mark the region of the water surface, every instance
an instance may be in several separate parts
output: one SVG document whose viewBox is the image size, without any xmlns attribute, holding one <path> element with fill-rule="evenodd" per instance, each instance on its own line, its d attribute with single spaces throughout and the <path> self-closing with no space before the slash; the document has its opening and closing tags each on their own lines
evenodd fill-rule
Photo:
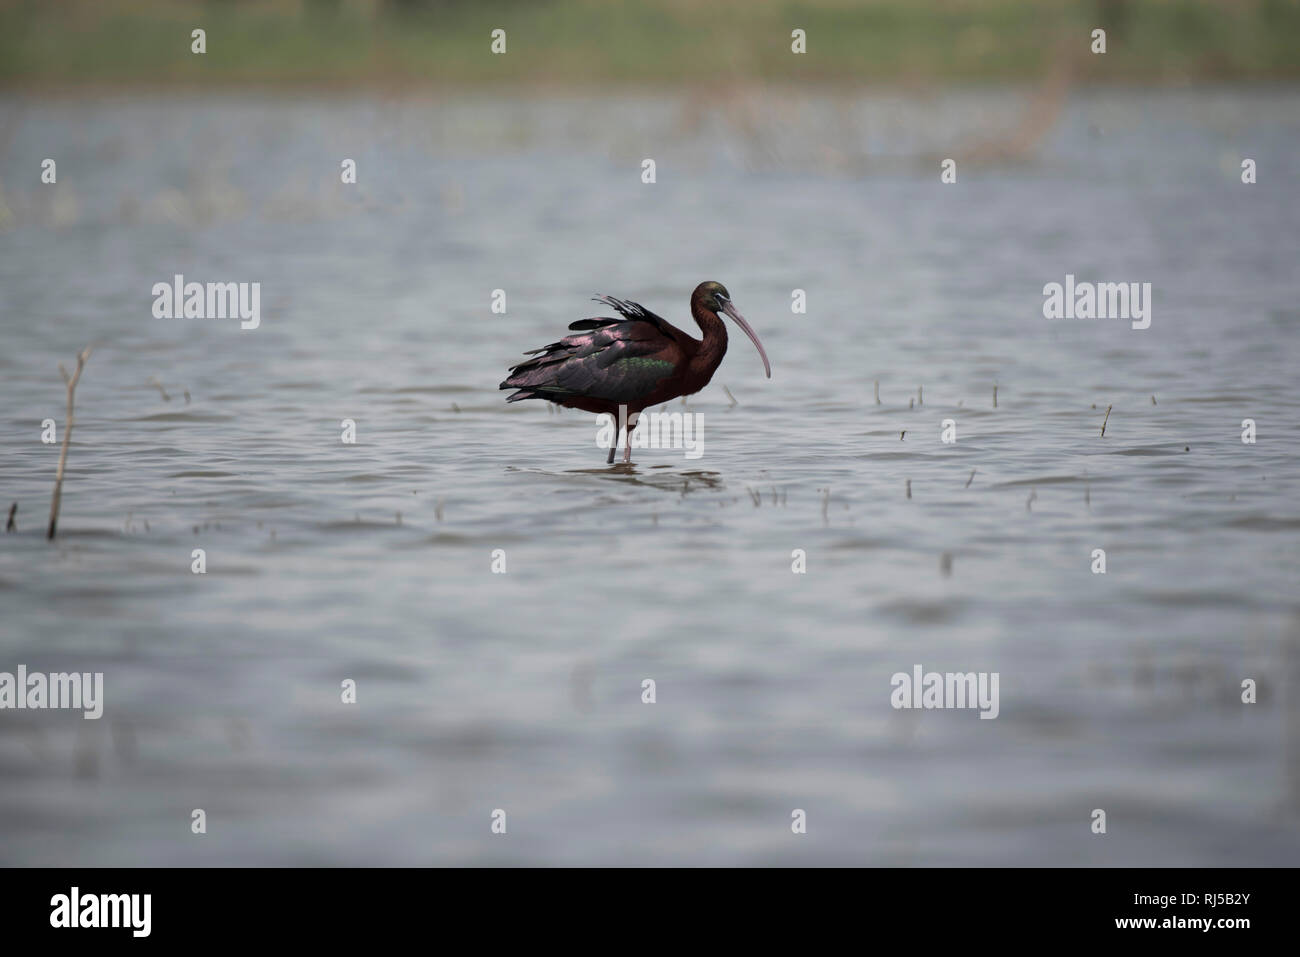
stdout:
<svg viewBox="0 0 1300 957">
<path fill-rule="evenodd" d="M 0 712 L 0 863 L 60 865 L 481 864 L 1294 865 L 1300 848 L 1300 469 L 1295 337 L 1300 98 L 1293 90 L 1076 93 L 1027 155 L 959 165 L 957 185 L 939 184 L 939 162 L 1026 108 L 1019 92 L 943 97 L 793 95 L 699 102 L 660 97 L 417 100 L 137 96 L 88 100 L 0 99 L 0 500 L 18 502 L 18 533 L 0 537 L 0 670 L 104 671 L 104 719 L 63 712 Z M 505 402 L 496 385 L 523 351 L 551 342 L 603 292 L 635 299 L 684 326 L 688 292 L 704 278 L 724 281 L 773 357 L 772 380 L 739 333 L 711 386 L 676 409 L 705 417 L 705 455 L 639 451 L 632 469 L 605 469 L 592 415 Z M 261 282 L 262 325 L 153 318 L 151 287 L 179 272 L 193 280 Z M 1042 287 L 1066 277 L 1153 284 L 1153 324 L 1044 320 Z M 890 676 L 913 668 L 1000 673 L 1000 716 L 890 708 Z M 39 442 L 41 420 L 64 417 L 58 365 L 96 342 L 81 383 L 58 541 L 41 536 L 59 449 Z M 58 184 L 38 183 L 42 158 L 58 158 Z M 1258 185 L 1240 184 L 1241 157 L 1258 161 Z M 339 183 L 341 159 L 357 160 L 358 184 Z M 1092 809 L 1107 810 L 1109 834 L 1090 834 Z M 1259 703 L 1241 704 L 1242 679 L 1258 681 Z M 207 811 L 208 833 L 190 834 L 192 809 Z M 808 812 L 808 834 L 790 834 L 794 808 Z M 807 291 L 808 314 L 790 312 L 793 289 Z M 207 574 L 190 574 L 193 549 L 206 550 Z M 493 289 L 507 291 L 506 315 L 489 311 Z M 489 832 L 496 808 L 508 813 L 506 836 Z M 1244 418 L 1257 421 L 1258 443 L 1241 443 Z M 1095 548 L 1106 549 L 1107 574 L 1090 573 Z M 340 703 L 343 680 L 357 682 L 357 704 Z M 656 159 L 657 183 L 640 182 L 645 157 Z M 339 441 L 346 418 L 357 422 L 357 444 Z"/>
</svg>

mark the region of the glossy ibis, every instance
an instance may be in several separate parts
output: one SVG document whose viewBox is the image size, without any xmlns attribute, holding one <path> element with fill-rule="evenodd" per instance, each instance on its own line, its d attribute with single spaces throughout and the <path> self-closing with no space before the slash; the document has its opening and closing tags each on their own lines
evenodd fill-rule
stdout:
<svg viewBox="0 0 1300 957">
<path fill-rule="evenodd" d="M 617 424 L 621 407 L 626 407 L 627 439 L 623 462 L 630 463 L 630 435 L 643 409 L 700 391 L 710 380 L 726 353 L 728 338 L 720 313 L 731 317 L 755 345 L 770 379 L 770 364 L 756 333 L 732 304 L 730 294 L 720 283 L 709 281 L 697 286 L 690 299 L 691 312 L 704 337 L 698 340 L 637 303 L 601 295 L 593 300 L 611 306 L 622 318 L 588 318 L 571 323 L 569 329 L 579 333 L 525 354 L 535 356 L 511 368 L 509 377 L 498 387 L 518 389 L 506 401 L 541 398 L 562 406 L 613 415 Z M 617 441 L 610 447 L 607 462 L 613 464 Z"/>
</svg>

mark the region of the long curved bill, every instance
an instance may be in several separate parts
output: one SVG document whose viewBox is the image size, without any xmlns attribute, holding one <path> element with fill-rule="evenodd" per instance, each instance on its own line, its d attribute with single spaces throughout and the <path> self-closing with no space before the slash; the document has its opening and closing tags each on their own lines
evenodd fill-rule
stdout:
<svg viewBox="0 0 1300 957">
<path fill-rule="evenodd" d="M 742 329 L 758 350 L 766 371 L 766 377 L 771 378 L 771 370 L 770 363 L 764 349 L 755 332 L 744 318 L 729 301 L 722 306 L 724 312 Z"/>
</svg>

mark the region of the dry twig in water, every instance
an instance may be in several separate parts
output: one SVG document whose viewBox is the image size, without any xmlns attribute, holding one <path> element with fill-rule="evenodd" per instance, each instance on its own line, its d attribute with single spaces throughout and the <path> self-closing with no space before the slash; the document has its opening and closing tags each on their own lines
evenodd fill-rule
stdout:
<svg viewBox="0 0 1300 957">
<path fill-rule="evenodd" d="M 61 452 L 57 470 L 47 535 L 47 539 L 52 540 L 55 536 L 58 517 L 61 501 L 61 494 L 68 450 L 74 422 L 74 392 L 92 348 L 88 346 L 77 355 L 77 368 L 70 377 L 61 363 L 59 367 L 67 388 L 67 415 Z"/>
<path fill-rule="evenodd" d="M 151 377 L 150 384 L 154 385 L 159 391 L 164 401 L 170 401 L 171 397 L 166 391 L 162 383 L 155 377 Z"/>
</svg>

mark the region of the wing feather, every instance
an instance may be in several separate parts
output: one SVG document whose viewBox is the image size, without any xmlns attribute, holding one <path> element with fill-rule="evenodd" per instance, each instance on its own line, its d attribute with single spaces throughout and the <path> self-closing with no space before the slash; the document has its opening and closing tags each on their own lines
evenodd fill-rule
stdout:
<svg viewBox="0 0 1300 957">
<path fill-rule="evenodd" d="M 623 319 L 600 317 L 575 321 L 569 328 L 582 334 L 568 336 L 543 348 L 525 354 L 534 356 L 511 368 L 510 375 L 499 387 L 519 389 L 508 401 L 536 398 L 562 401 L 565 396 L 580 395 L 622 403 L 635 401 L 654 392 L 662 380 L 674 372 L 677 367 L 665 345 L 678 342 L 681 333 L 664 320 L 637 303 L 602 295 L 595 299 L 616 310 Z"/>
</svg>

